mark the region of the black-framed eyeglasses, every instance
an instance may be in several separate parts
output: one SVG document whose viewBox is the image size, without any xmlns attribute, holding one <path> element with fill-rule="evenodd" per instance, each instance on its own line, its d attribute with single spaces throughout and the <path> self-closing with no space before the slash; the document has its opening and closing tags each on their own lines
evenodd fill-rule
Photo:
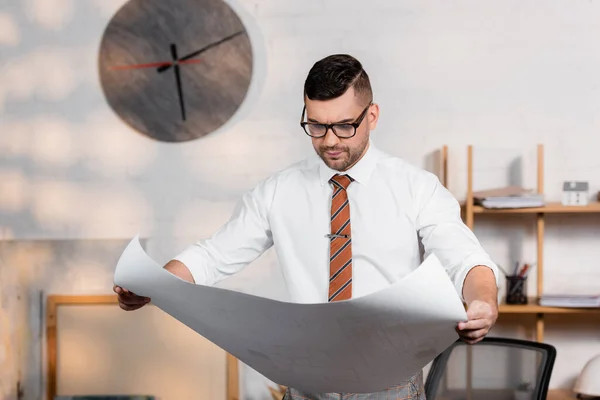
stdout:
<svg viewBox="0 0 600 400">
<path fill-rule="evenodd" d="M 336 136 L 340 138 L 351 138 L 356 134 L 356 130 L 361 124 L 366 115 L 369 108 L 372 104 L 371 101 L 356 120 L 352 123 L 340 123 L 328 124 L 305 122 L 304 121 L 306 110 L 306 106 L 304 106 L 300 124 L 307 135 L 313 138 L 320 138 L 325 136 L 330 128 Z"/>
</svg>

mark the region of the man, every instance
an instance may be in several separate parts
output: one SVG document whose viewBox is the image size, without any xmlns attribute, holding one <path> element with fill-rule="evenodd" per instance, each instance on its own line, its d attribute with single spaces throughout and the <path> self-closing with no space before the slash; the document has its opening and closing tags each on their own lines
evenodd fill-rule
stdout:
<svg viewBox="0 0 600 400">
<path fill-rule="evenodd" d="M 317 155 L 295 164 L 265 180 L 243 195 L 230 220 L 210 238 L 192 245 L 164 267 L 172 273 L 195 284 L 211 285 L 239 271 L 274 244 L 285 282 L 293 302 L 305 303 L 340 301 L 366 295 L 390 285 L 412 272 L 422 262 L 419 241 L 427 254 L 434 253 L 445 267 L 459 294 L 466 303 L 468 321 L 458 323 L 457 332 L 468 343 L 476 343 L 485 336 L 497 318 L 498 269 L 484 251 L 473 234 L 462 222 L 458 203 L 433 174 L 413 166 L 374 147 L 370 137 L 378 122 L 379 108 L 374 102 L 369 78 L 359 61 L 348 55 L 333 55 L 317 62 L 311 69 L 305 82 L 304 94 L 305 108 L 302 113 L 301 126 L 310 138 Z M 305 393 L 290 387 L 284 399 L 362 399 L 405 398 L 424 399 L 422 375 L 420 371 L 408 381 L 374 394 L 327 394 Z M 136 310 L 150 301 L 115 286 L 122 309 Z"/>
</svg>

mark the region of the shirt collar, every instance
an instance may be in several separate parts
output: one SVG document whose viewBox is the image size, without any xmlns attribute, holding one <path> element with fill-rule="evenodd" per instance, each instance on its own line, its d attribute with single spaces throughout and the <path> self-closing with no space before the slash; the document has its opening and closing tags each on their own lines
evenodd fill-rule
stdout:
<svg viewBox="0 0 600 400">
<path fill-rule="evenodd" d="M 366 186 L 367 185 L 374 170 L 378 159 L 378 151 L 370 140 L 368 149 L 361 159 L 353 166 L 349 170 L 342 172 L 331 169 L 319 158 L 319 174 L 321 185 L 325 185 L 328 184 L 330 179 L 336 174 L 346 174 L 352 177 L 356 181 L 362 185 Z"/>
</svg>

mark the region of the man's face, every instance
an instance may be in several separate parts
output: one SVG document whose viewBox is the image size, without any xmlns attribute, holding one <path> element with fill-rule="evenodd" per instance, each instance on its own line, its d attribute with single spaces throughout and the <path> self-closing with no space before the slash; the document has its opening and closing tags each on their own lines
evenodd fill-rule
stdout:
<svg viewBox="0 0 600 400">
<path fill-rule="evenodd" d="M 311 138 L 314 149 L 323 161 L 332 169 L 339 171 L 346 171 L 356 163 L 363 156 L 367 149 L 369 141 L 370 131 L 376 127 L 379 111 L 377 105 L 373 104 L 368 109 L 360 125 L 356 130 L 356 134 L 350 138 L 338 138 L 330 128 L 324 137 L 318 138 Z M 355 123 L 368 104 L 355 96 L 354 88 L 350 88 L 345 94 L 335 99 L 324 101 L 305 99 L 306 107 L 306 117 L 308 122 L 328 124 L 339 123 Z"/>
</svg>

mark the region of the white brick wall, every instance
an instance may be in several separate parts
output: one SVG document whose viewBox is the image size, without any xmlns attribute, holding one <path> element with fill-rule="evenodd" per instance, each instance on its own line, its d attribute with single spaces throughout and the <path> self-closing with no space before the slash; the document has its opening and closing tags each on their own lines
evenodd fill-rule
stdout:
<svg viewBox="0 0 600 400">
<path fill-rule="evenodd" d="M 209 137 L 179 145 L 157 143 L 132 131 L 108 108 L 99 89 L 96 67 L 96 54 L 102 31 L 123 0 L 1 2 L 0 11 L 0 97 L 0 239 L 59 239 L 128 237 L 138 232 L 153 239 L 148 243 L 155 256 L 164 259 L 190 241 L 209 234 L 227 219 L 237 197 L 259 180 L 313 151 L 298 125 L 302 105 L 301 94 L 305 74 L 316 60 L 331 53 L 348 52 L 360 58 L 372 78 L 376 99 L 382 109 L 381 122 L 373 137 L 378 147 L 424 167 L 433 152 L 444 144 L 450 145 L 450 190 L 463 199 L 466 185 L 465 146 L 472 143 L 492 153 L 496 147 L 522 149 L 525 165 L 531 166 L 536 143 L 546 144 L 546 191 L 550 200 L 558 200 L 563 179 L 589 180 L 591 193 L 600 190 L 599 144 L 600 56 L 598 49 L 600 3 L 581 0 L 510 0 L 491 3 L 473 0 L 404 1 L 310 0 L 240 0 L 235 3 L 244 13 L 251 36 L 257 40 L 257 83 L 237 122 Z M 571 289 L 596 289 L 600 280 L 595 263 L 598 258 L 599 218 L 554 218 L 548 225 L 546 288 L 560 290 L 565 281 Z M 596 332 L 585 329 L 573 344 L 568 329 L 549 326 L 548 338 L 560 348 L 552 386 L 569 386 L 587 358 L 600 351 Z M 510 263 L 513 249 L 530 259 L 535 255 L 531 226 L 509 218 L 499 229 L 496 224 L 477 222 L 476 231 L 487 249 L 502 263 Z M 535 183 L 535 171 L 528 169 L 521 178 L 528 185 Z M 520 239 L 506 240 L 508 232 L 515 232 Z"/>
</svg>

